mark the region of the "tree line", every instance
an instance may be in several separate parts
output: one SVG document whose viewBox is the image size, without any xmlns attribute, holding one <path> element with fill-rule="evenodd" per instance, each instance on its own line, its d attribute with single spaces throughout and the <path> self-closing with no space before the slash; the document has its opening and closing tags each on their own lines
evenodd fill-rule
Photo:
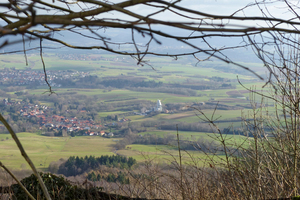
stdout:
<svg viewBox="0 0 300 200">
<path fill-rule="evenodd" d="M 120 149 L 125 149 L 127 145 L 135 144 L 152 145 L 167 145 L 172 149 L 173 147 L 176 151 L 178 148 L 178 142 L 176 136 L 173 134 L 166 134 L 162 136 L 161 136 L 154 134 L 146 134 L 142 135 L 130 134 L 126 134 L 124 138 L 115 144 L 115 148 Z M 185 138 L 184 136 L 180 136 L 179 140 L 180 144 L 180 149 L 185 150 L 200 150 L 204 152 L 211 153 L 221 152 L 223 150 L 217 142 L 204 139 L 202 137 L 193 139 L 194 138 Z"/>
<path fill-rule="evenodd" d="M 109 167 L 124 169 L 130 169 L 133 165 L 137 163 L 137 161 L 131 157 L 128 158 L 124 156 L 116 155 L 114 155 L 110 156 L 107 155 L 99 157 L 91 156 L 87 156 L 83 157 L 73 156 L 69 157 L 65 162 L 61 163 L 58 169 L 57 173 L 62 174 L 66 176 L 74 176 L 79 175 L 90 170 L 99 168 L 102 165 Z"/>
<path fill-rule="evenodd" d="M 175 130 L 176 132 L 177 128 L 179 131 L 185 131 L 202 132 L 206 132 L 210 133 L 215 131 L 214 130 L 209 124 L 205 123 L 196 122 L 196 123 L 179 122 L 173 123 L 175 122 L 171 123 L 162 124 L 160 127 L 161 130 Z M 200 119 L 199 120 L 200 122 Z"/>
<path fill-rule="evenodd" d="M 147 87 L 152 88 L 156 87 L 160 87 L 164 84 L 161 81 L 157 82 L 153 80 L 146 81 L 139 78 L 131 77 L 114 77 L 106 78 L 104 79 L 94 75 L 88 75 L 90 76 L 81 77 L 77 79 L 72 78 L 63 80 L 57 80 L 57 84 L 61 84 L 63 88 L 64 87 L 68 87 L 85 88 L 101 88 L 103 89 L 109 87 L 117 88 L 119 89 L 133 87 Z"/>
<path fill-rule="evenodd" d="M 122 89 L 126 89 L 134 91 L 144 92 L 148 92 L 169 93 L 190 96 L 200 96 L 197 94 L 197 90 L 207 90 L 230 88 L 234 88 L 236 87 L 222 79 L 218 79 L 212 83 L 209 84 L 200 82 L 196 84 L 181 84 L 175 83 L 177 84 L 164 83 L 160 81 L 157 82 L 153 80 L 142 80 L 141 78 L 128 76 L 108 77 L 104 79 L 94 75 L 89 75 L 91 76 L 82 77 L 78 79 L 73 79 L 57 80 L 57 84 L 63 85 L 61 87 L 76 88 L 88 88 L 93 89 L 98 88 L 111 90 L 113 88 Z"/>
</svg>

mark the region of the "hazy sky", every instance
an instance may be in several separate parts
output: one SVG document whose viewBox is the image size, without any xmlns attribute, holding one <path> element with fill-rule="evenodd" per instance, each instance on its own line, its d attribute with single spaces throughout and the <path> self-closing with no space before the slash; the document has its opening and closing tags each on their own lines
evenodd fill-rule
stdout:
<svg viewBox="0 0 300 200">
<path fill-rule="evenodd" d="M 255 2 L 255 0 L 182 0 L 176 5 L 178 5 L 202 12 L 213 14 L 224 15 L 230 15 L 236 11 L 250 4 Z M 285 18 L 288 17 L 289 13 L 286 5 L 282 5 L 285 3 L 273 0 L 269 0 L 267 6 L 268 9 L 273 16 Z M 242 16 L 262 16 L 260 9 L 256 6 L 251 6 L 243 11 L 236 14 Z M 152 13 L 155 9 L 148 6 L 139 5 L 134 7 L 126 8 L 131 10 L 137 13 L 144 15 L 148 13 Z M 167 11 L 156 16 L 156 18 L 167 20 L 181 20 L 183 19 Z M 115 12 L 108 13 L 110 14 L 101 15 L 101 17 L 108 17 L 113 18 L 128 19 L 125 15 Z M 81 3 L 80 6 L 74 4 L 69 6 L 76 11 L 80 11 L 81 8 L 86 9 L 89 7 Z M 108 1 L 100 0 L 104 2 L 117 3 L 127 1 L 125 0 L 110 0 Z M 57 0 L 54 0 L 55 3 L 53 4 L 60 6 L 65 6 Z M 288 0 L 296 5 L 299 3 L 297 0 Z M 37 10 L 39 15 L 40 13 L 46 14 L 46 11 Z M 7 3 L 7 0 L 0 0 L 0 3 Z M 52 4 L 53 0 L 43 0 Z M 56 13 L 48 12 L 48 14 L 62 14 L 57 12 Z M 169 2 L 173 2 L 176 0 L 163 0 Z M 75 2 L 75 0 L 66 0 L 70 2 Z M 261 5 L 261 8 L 265 10 L 264 5 Z M 25 0 L 23 1 L 31 2 L 31 0 Z M 275 1 L 277 3 L 270 3 L 271 1 Z M 0 13 L 2 10 L 0 8 Z"/>
<path fill-rule="evenodd" d="M 182 0 L 181 2 L 176 5 L 178 5 L 191 9 L 203 12 L 214 14 L 220 14 L 218 15 L 225 14 L 229 15 L 231 14 L 237 10 L 244 7 L 250 3 L 252 1 L 242 0 L 193 0 Z M 130 8 L 130 10 L 131 10 L 144 15 L 144 14 L 153 12 L 155 10 L 153 9 L 149 9 L 149 7 L 140 5 Z M 163 13 L 156 16 L 158 18 L 162 18 L 172 20 L 180 20 L 180 17 L 177 16 L 167 11 Z M 256 6 L 255 9 L 251 9 L 251 14 L 254 14 L 254 10 L 257 10 Z M 116 3 L 122 1 L 109 1 Z M 258 11 L 257 14 L 259 14 Z"/>
<path fill-rule="evenodd" d="M 176 5 L 179 5 L 191 9 L 211 14 L 224 15 L 230 15 L 239 10 L 245 7 L 254 3 L 256 1 L 250 0 L 183 0 Z M 287 7 L 284 3 L 276 1 L 274 3 L 270 3 L 268 0 L 268 4 L 265 5 L 261 4 L 260 7 L 253 5 L 248 7 L 242 11 L 236 13 L 236 16 L 263 16 L 259 9 L 261 9 L 267 12 L 267 9 L 274 17 L 285 18 L 290 17 L 290 13 L 287 8 Z M 162 19 L 172 21 L 185 21 L 188 19 L 184 19 L 175 14 L 168 11 L 164 12 L 154 16 L 153 17 L 157 19 Z M 135 7 L 125 8 L 139 14 L 144 15 L 152 13 L 155 9 L 148 6 L 140 5 Z M 101 17 L 115 18 L 124 19 L 134 19 L 129 17 L 125 15 L 117 12 L 110 12 L 109 14 L 101 15 Z M 123 0 L 111 0 L 109 2 L 117 3 L 125 1 Z M 299 2 L 292 0 L 288 1 L 296 4 Z M 174 0 L 165 0 L 168 2 L 174 2 Z M 251 22 L 241 22 L 243 23 L 252 23 Z M 78 8 L 78 6 L 73 6 L 76 7 Z M 253 23 L 257 22 L 252 22 Z"/>
<path fill-rule="evenodd" d="M 231 15 L 236 11 L 245 7 L 253 2 L 253 0 L 182 0 L 178 5 L 191 9 L 211 14 L 224 15 Z M 290 14 L 288 11 L 287 6 L 280 2 L 273 0 L 277 3 L 268 3 L 266 9 L 264 6 L 266 5 L 260 5 L 262 9 L 266 10 L 267 8 L 273 16 L 285 18 L 289 18 Z M 169 11 L 166 11 L 153 17 L 155 18 L 167 21 L 184 21 L 188 20 L 174 14 Z M 244 10 L 237 13 L 236 15 L 241 16 L 263 16 L 258 6 L 254 5 L 249 7 Z M 155 11 L 156 10 L 148 6 L 140 5 L 138 6 L 127 8 L 134 12 L 140 14 L 144 16 Z M 123 19 L 128 19 L 128 16 L 125 15 L 118 12 L 111 12 L 98 16 L 98 19 L 104 18 Z M 239 25 L 248 25 L 252 24 L 257 26 L 262 25 L 255 21 L 246 21 L 236 22 L 223 20 L 222 23 L 226 24 L 228 22 L 233 23 Z M 101 34 L 110 37 L 116 36 L 119 39 L 121 39 L 116 31 L 121 31 L 119 30 L 112 29 L 107 31 L 100 30 Z M 69 6 L 75 11 L 79 11 L 83 8 L 84 9 L 88 9 L 88 5 L 81 4 L 80 7 L 74 4 Z M 110 0 L 107 2 L 116 3 L 123 2 L 127 0 Z M 52 12 L 46 13 L 44 10 L 43 14 L 52 14 L 57 15 L 62 14 L 61 12 L 51 13 Z M 55 0 L 55 5 L 61 6 L 64 5 L 57 0 Z M 170 27 L 165 27 L 164 31 L 168 30 L 174 33 L 174 30 L 169 28 Z M 299 2 L 295 0 L 290 0 L 289 2 L 297 4 Z M 53 0 L 43 0 L 49 3 L 53 3 Z M 0 4 L 8 1 L 6 0 L 0 0 Z M 167 2 L 174 2 L 174 0 L 164 0 Z M 185 36 L 191 32 L 185 33 L 184 31 Z M 31 0 L 27 0 L 27 2 L 31 2 Z M 39 11 L 38 13 L 40 14 L 43 12 Z M 195 22 L 199 23 L 199 19 Z M 156 28 L 160 28 L 157 25 Z M 270 0 L 267 2 L 274 1 Z"/>
</svg>

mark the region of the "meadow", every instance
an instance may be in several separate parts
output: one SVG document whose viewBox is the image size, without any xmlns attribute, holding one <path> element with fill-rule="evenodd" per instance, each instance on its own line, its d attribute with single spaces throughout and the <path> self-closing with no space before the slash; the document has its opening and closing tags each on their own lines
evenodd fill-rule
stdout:
<svg viewBox="0 0 300 200">
<path fill-rule="evenodd" d="M 178 159 L 178 152 L 175 147 L 166 145 L 128 145 L 127 149 L 119 150 L 114 149 L 113 145 L 120 139 L 116 138 L 105 138 L 97 136 L 61 137 L 50 137 L 44 136 L 34 133 L 29 133 L 23 132 L 17 134 L 21 142 L 27 153 L 35 165 L 40 170 L 47 170 L 47 168 L 52 161 L 57 161 L 62 158 L 66 159 L 72 156 L 76 156 L 83 157 L 87 155 L 97 156 L 119 154 L 119 155 L 130 156 L 141 162 L 147 159 L 156 159 L 156 162 L 162 162 L 169 163 L 175 160 L 172 159 Z M 0 134 L 0 159 L 3 164 L 11 169 L 29 169 L 29 166 L 21 155 L 15 143 L 9 134 Z M 181 139 L 187 139 L 194 141 L 201 139 L 211 142 L 216 136 L 211 133 L 185 132 L 179 132 Z M 229 135 L 227 136 L 228 145 L 233 147 L 244 142 L 249 139 L 242 136 L 235 136 Z M 198 151 L 189 151 L 189 154 L 200 159 L 206 157 L 206 155 Z M 166 131 L 155 131 L 153 132 L 146 132 L 152 134 L 156 134 L 160 136 L 167 134 L 176 134 L 176 132 Z M 187 153 L 184 157 L 185 161 L 189 161 L 189 157 Z"/>
<path fill-rule="evenodd" d="M 255 86 L 259 89 L 264 84 L 251 74 L 218 61 L 195 64 L 190 58 L 181 58 L 176 61 L 170 58 L 148 58 L 152 66 L 137 66 L 134 60 L 120 56 L 102 55 L 88 55 L 101 58 L 100 60 L 69 60 L 63 59 L 51 53 L 43 55 L 47 70 L 75 70 L 88 72 L 99 77 L 113 77 L 130 76 L 148 80 L 160 81 L 167 84 L 209 84 L 212 77 L 224 78 L 235 87 L 230 89 L 198 90 L 196 96 L 179 95 L 170 93 L 148 92 L 141 92 L 124 89 L 117 89 L 113 88 L 109 91 L 105 89 L 63 88 L 52 87 L 57 96 L 69 93 L 93 97 L 98 103 L 125 102 L 130 102 L 134 100 L 146 100 L 155 103 L 159 98 L 163 104 L 184 104 L 191 105 L 203 102 L 208 102 L 221 105 L 245 107 L 242 111 L 238 109 L 217 110 L 211 109 L 200 109 L 205 115 L 220 120 L 216 122 L 221 129 L 229 127 L 241 128 L 241 114 L 251 112 L 249 97 L 249 92 L 237 82 L 236 70 L 240 72 L 239 79 L 247 88 Z M 166 145 L 129 145 L 127 149 L 116 151 L 112 146 L 121 138 L 104 138 L 96 136 L 54 137 L 47 137 L 34 133 L 18 133 L 19 138 L 36 166 L 41 170 L 45 170 L 51 162 L 71 156 L 79 156 L 92 155 L 96 156 L 116 154 L 131 156 L 139 161 L 156 158 L 161 162 L 168 162 L 177 157 L 178 153 L 174 148 Z M 28 167 L 25 161 L 21 156 L 14 142 L 8 134 L 0 134 L 0 160 L 8 167 L 14 169 L 27 169 Z M 201 121 L 198 110 L 183 111 L 177 113 L 169 114 L 161 113 L 152 117 L 137 115 L 125 116 L 135 122 L 157 121 L 195 123 Z M 33 70 L 42 70 L 41 58 L 36 54 L 28 54 L 28 66 L 25 65 L 24 55 L 8 55 L 0 58 L 0 69 L 9 68 L 24 69 L 29 67 Z M 187 132 L 180 132 L 181 138 L 192 141 L 200 139 L 211 141 L 215 140 L 217 136 L 211 133 Z M 233 147 L 240 144 L 246 148 L 249 144 L 246 137 L 237 135 L 227 135 L 228 145 Z M 43 86 L 35 89 L 25 89 L 30 95 L 50 95 L 45 92 L 48 88 Z M 120 110 L 115 110 L 111 112 L 98 112 L 99 117 L 103 118 L 109 115 L 121 115 L 127 112 Z M 257 63 L 240 63 L 250 67 L 260 74 L 264 74 L 263 68 Z M 138 133 L 142 135 L 148 133 L 160 136 L 167 134 L 177 134 L 173 131 L 152 131 Z M 192 154 L 200 159 L 206 157 L 202 153 L 192 150 Z M 44 101 L 40 104 L 54 106 L 51 102 Z M 22 101 L 22 95 L 14 98 Z M 9 93 L 13 95 L 14 91 Z M 132 110 L 136 112 L 140 110 Z"/>
<path fill-rule="evenodd" d="M 47 170 L 47 168 L 51 162 L 56 161 L 62 158 L 66 159 L 72 156 L 76 156 L 83 157 L 87 155 L 97 156 L 106 155 L 111 155 L 116 154 L 133 157 L 140 162 L 150 159 L 155 159 L 155 162 L 165 163 L 169 163 L 178 158 L 178 151 L 175 146 L 163 145 L 140 145 L 136 144 L 130 145 L 124 150 L 117 150 L 112 146 L 121 138 L 105 138 L 98 136 L 87 136 L 65 137 L 49 137 L 40 135 L 36 133 L 29 133 L 23 132 L 17 134 L 21 142 L 27 153 L 35 165 L 40 170 Z M 29 166 L 21 155 L 15 143 L 9 134 L 0 134 L 0 160 L 5 166 L 11 169 L 29 169 Z M 188 132 L 179 132 L 180 138 L 185 140 L 196 141 L 199 139 L 209 142 L 214 141 L 217 135 L 210 133 Z M 250 141 L 248 137 L 236 135 L 227 135 L 226 137 L 227 145 L 234 147 L 236 147 L 242 144 L 246 147 Z M 184 161 L 189 163 L 190 159 L 189 155 L 201 160 L 208 156 L 199 151 L 188 151 L 188 154 L 184 152 Z M 155 131 L 151 132 L 146 132 L 142 134 L 148 133 L 160 136 L 167 134 L 176 134 L 176 131 Z"/>
<path fill-rule="evenodd" d="M 250 105 L 249 100 L 243 99 L 234 98 L 230 98 L 230 95 L 226 94 L 227 90 L 200 91 L 205 95 L 198 97 L 179 95 L 165 93 L 145 92 L 140 92 L 132 91 L 124 89 L 116 89 L 109 92 L 103 92 L 103 89 L 79 89 L 75 90 L 66 88 L 57 88 L 55 91 L 57 95 L 63 94 L 67 92 L 75 92 L 75 94 L 80 94 L 97 98 L 97 102 L 107 103 L 114 102 L 120 103 L 129 102 L 133 100 L 146 100 L 156 102 L 159 98 L 163 104 L 174 103 L 179 103 L 196 104 L 202 102 L 209 101 L 210 97 L 214 97 L 214 104 L 217 108 L 217 112 L 215 112 L 215 118 L 220 117 L 219 120 L 237 119 L 237 118 L 241 117 L 242 110 L 219 110 L 216 104 L 222 104 L 230 106 L 234 106 L 238 105 L 241 106 Z M 196 110 L 175 114 L 160 114 L 152 118 L 154 119 L 173 120 L 184 122 L 197 122 L 200 120 L 196 115 L 200 113 Z M 112 115 L 123 114 L 123 111 L 114 111 L 112 112 L 107 112 L 99 113 L 99 117 L 104 117 L 108 115 Z M 40 95 L 49 95 L 47 94 L 42 94 L 46 89 L 33 89 L 27 91 L 31 94 Z M 131 116 L 130 119 L 141 120 L 153 120 L 143 116 Z M 207 116 L 211 116 L 215 110 L 211 109 L 205 109 L 201 111 L 203 111 Z M 247 113 L 251 109 L 243 109 L 243 112 Z M 244 98 L 245 97 L 249 96 L 248 92 L 243 94 Z M 233 91 L 232 89 L 228 91 Z M 196 106 L 195 108 L 200 108 Z"/>
<path fill-rule="evenodd" d="M 100 77 L 117 76 L 122 75 L 130 75 L 134 72 L 134 76 L 141 77 L 151 80 L 161 81 L 166 83 L 179 82 L 186 82 L 188 76 L 190 82 L 197 81 L 214 76 L 236 80 L 238 79 L 236 73 L 230 72 L 225 72 L 224 70 L 232 69 L 240 71 L 239 80 L 249 81 L 258 80 L 255 76 L 238 68 L 230 66 L 219 61 L 196 64 L 196 60 L 188 58 L 183 58 L 176 60 L 169 58 L 163 58 L 159 59 L 152 57 L 148 57 L 149 63 L 151 66 L 146 65 L 144 66 L 138 66 L 134 60 L 127 57 L 117 56 L 111 57 L 111 55 L 95 54 L 89 54 L 90 57 L 98 57 L 100 60 L 69 60 L 63 59 L 52 53 L 44 54 L 43 58 L 45 62 L 47 70 L 69 70 L 69 69 L 81 71 L 88 71 Z M 42 70 L 42 63 L 39 54 L 33 54 L 27 54 L 28 66 L 26 66 L 25 61 L 26 61 L 23 54 L 14 54 L 6 55 L 0 59 L 0 69 L 9 68 L 23 69 L 30 68 L 33 70 Z M 246 66 L 251 67 L 260 74 L 264 74 L 264 69 L 257 63 L 240 63 Z M 218 70 L 219 67 L 223 70 Z"/>
<path fill-rule="evenodd" d="M 99 137 L 85 136 L 87 137 L 48 137 L 44 136 L 34 133 L 29 133 L 23 132 L 17 134 L 23 146 L 37 168 L 41 169 L 43 170 L 47 168 L 52 161 L 58 161 L 61 157 L 66 159 L 71 156 L 81 156 L 92 155 L 96 156 L 107 155 L 114 155 L 112 145 L 116 142 L 112 139 L 110 139 Z M 4 165 L 12 169 L 30 169 L 26 162 L 22 157 L 15 143 L 9 134 L 0 134 L 0 159 Z"/>
</svg>

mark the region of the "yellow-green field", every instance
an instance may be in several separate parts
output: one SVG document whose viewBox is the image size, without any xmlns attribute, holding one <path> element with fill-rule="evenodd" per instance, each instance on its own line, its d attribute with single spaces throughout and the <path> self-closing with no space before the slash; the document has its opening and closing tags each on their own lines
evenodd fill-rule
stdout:
<svg viewBox="0 0 300 200">
<path fill-rule="evenodd" d="M 236 80 L 236 73 L 230 73 L 218 70 L 218 68 L 231 68 L 236 69 L 242 72 L 246 71 L 226 64 L 224 62 L 216 61 L 209 63 L 202 63 L 196 66 L 197 61 L 193 62 L 190 58 L 183 58 L 176 61 L 171 58 L 162 58 L 158 59 L 154 57 L 149 57 L 148 59 L 152 67 L 149 66 L 139 67 L 133 59 L 127 58 L 122 61 L 113 61 L 110 59 L 112 55 L 95 54 L 90 56 L 98 57 L 102 56 L 104 59 L 94 61 L 90 60 L 66 60 L 60 58 L 54 54 L 45 54 L 44 59 L 47 70 L 65 70 L 69 69 L 83 71 L 91 71 L 92 73 L 101 77 L 125 75 L 129 75 L 135 72 L 135 76 L 144 77 L 151 80 L 161 81 L 165 83 L 181 82 L 185 82 L 188 76 L 190 81 L 199 81 L 199 79 L 205 81 L 205 77 L 216 76 Z M 43 70 L 41 59 L 38 54 L 27 54 L 28 66 L 26 66 L 26 61 L 23 55 L 17 54 L 11 54 L 0 57 L 0 69 L 14 67 L 17 69 L 24 69 L 28 67 L 34 70 Z M 260 74 L 264 74 L 264 69 L 259 63 L 240 63 L 252 69 Z M 244 81 L 257 80 L 257 78 L 249 73 L 244 74 L 239 74 L 239 79 Z M 112 56 L 116 58 L 124 59 L 122 56 Z M 160 75 L 160 78 L 156 77 Z"/>
<path fill-rule="evenodd" d="M 34 133 L 17 133 L 18 136 L 28 154 L 32 160 L 36 167 L 42 169 L 48 167 L 50 162 L 59 160 L 61 158 L 67 158 L 70 156 L 76 156 L 95 155 L 93 156 L 109 155 L 113 154 L 112 144 L 116 143 L 112 139 L 108 139 L 100 137 L 93 136 L 79 137 L 49 137 L 38 135 Z M 0 161 L 5 165 L 10 168 L 16 169 L 20 169 L 22 164 L 26 162 L 22 157 L 15 143 L 11 137 L 7 134 L 0 134 Z M 27 168 L 30 167 L 26 164 Z"/>
<path fill-rule="evenodd" d="M 129 145 L 127 149 L 125 150 L 120 150 L 119 149 L 118 154 L 123 155 L 130 156 L 142 162 L 151 160 L 152 162 L 169 163 L 176 161 L 179 161 L 179 153 L 178 151 L 168 147 L 169 146 L 155 145 L 140 145 L 134 144 L 136 145 Z M 199 164 L 203 164 L 207 160 L 207 156 L 203 153 L 198 151 L 189 151 L 188 153 L 184 151 L 182 151 L 182 158 L 184 163 L 186 164 L 190 163 L 193 159 L 197 160 L 198 165 Z M 222 156 L 219 157 L 223 157 L 223 154 Z"/>
<path fill-rule="evenodd" d="M 219 133 L 206 133 L 200 132 L 184 131 L 180 131 L 178 132 L 180 139 L 180 140 L 184 140 L 193 141 L 197 142 L 199 139 L 205 142 L 210 142 L 214 141 L 218 144 L 218 139 L 220 139 L 220 137 Z M 225 139 L 225 144 L 234 147 L 238 146 L 243 145 L 244 148 L 247 148 L 249 145 L 249 141 L 253 140 L 252 139 L 248 137 L 241 135 L 234 135 L 227 134 L 223 135 L 223 139 Z M 172 135 L 176 135 L 178 131 L 172 131 L 170 130 L 166 131 L 160 130 L 156 130 L 158 131 L 149 131 L 142 133 L 141 134 L 141 135 L 150 134 L 154 134 L 160 137 L 162 137 L 165 135 L 171 134 Z"/>
<path fill-rule="evenodd" d="M 118 150 L 118 154 L 130 156 L 142 162 L 147 161 L 163 163 L 171 163 L 175 162 L 179 163 L 179 151 L 174 149 L 167 146 L 157 145 L 141 145 L 135 144 L 133 145 L 129 145 L 126 150 Z M 194 167 L 196 163 L 199 166 L 203 166 L 212 161 L 213 160 L 215 164 L 220 163 L 224 163 L 226 156 L 221 154 L 206 154 L 202 152 L 198 151 L 180 151 L 181 155 L 183 164 L 193 164 Z"/>
<path fill-rule="evenodd" d="M 121 57 L 109 55 L 94 55 L 109 58 L 95 61 L 85 60 L 64 60 L 53 54 L 45 54 L 44 59 L 47 70 L 68 70 L 89 71 L 91 75 L 96 75 L 100 77 L 119 76 L 123 75 L 148 80 L 160 81 L 166 84 L 180 84 L 185 83 L 194 84 L 209 83 L 211 78 L 215 76 L 228 79 L 230 84 L 235 85 L 235 89 L 200 90 L 196 91 L 195 96 L 188 96 L 169 93 L 149 92 L 141 92 L 125 89 L 115 89 L 109 90 L 105 89 L 63 88 L 51 88 L 59 95 L 69 95 L 73 98 L 84 95 L 88 98 L 96 99 L 97 103 L 105 104 L 122 103 L 134 104 L 138 101 L 144 102 L 149 101 L 156 102 L 159 98 L 163 105 L 170 103 L 181 103 L 184 105 L 190 105 L 201 102 L 212 102 L 230 106 L 235 106 L 249 108 L 249 94 L 243 87 L 238 84 L 236 77 L 236 73 L 228 73 L 227 68 L 233 69 L 232 67 L 221 62 L 200 63 L 197 67 L 193 62 L 186 58 L 180 58 L 177 62 L 170 58 L 157 58 L 149 57 L 150 62 L 155 70 L 148 66 L 141 67 L 136 65 L 135 61 L 131 59 L 126 59 L 122 61 Z M 139 161 L 145 160 L 145 156 L 165 162 L 171 161 L 177 158 L 178 152 L 172 148 L 167 146 L 135 145 L 130 145 L 128 149 L 115 151 L 113 145 L 118 139 L 109 139 L 96 136 L 68 137 L 47 137 L 32 133 L 19 133 L 18 135 L 26 150 L 36 166 L 40 169 L 46 169 L 50 162 L 71 156 L 79 156 L 92 155 L 96 156 L 109 155 L 117 153 L 123 155 L 132 156 Z M 20 154 L 14 142 L 8 134 L 0 134 L 0 159 L 7 167 L 15 169 L 28 168 L 27 164 Z M 143 122 L 152 120 L 178 123 L 182 122 L 189 123 L 195 123 L 201 121 L 196 115 L 200 112 L 187 110 L 172 114 L 164 114 L 162 113 L 152 117 L 138 115 L 124 116 L 135 122 Z M 28 66 L 26 66 L 24 56 L 16 54 L 17 55 L 7 55 L 0 58 L 0 69 L 14 67 L 17 69 L 24 69 L 28 67 L 34 70 L 42 70 L 42 65 L 41 60 L 38 54 L 28 54 Z M 222 129 L 231 126 L 236 127 L 240 127 L 241 110 L 218 110 L 218 107 L 215 113 L 213 109 L 203 109 L 202 111 L 209 117 L 214 114 L 216 120 L 220 116 L 219 120 L 224 120 L 217 124 Z M 197 140 L 201 138 L 210 141 L 216 139 L 215 135 L 211 134 L 192 132 L 180 132 L 181 137 L 191 140 Z M 248 73 L 242 73 L 238 78 L 243 82 L 245 87 L 251 87 L 255 84 L 259 90 L 263 84 L 257 78 Z M 116 107 L 109 112 L 99 112 L 98 117 L 104 117 L 111 115 L 121 115 L 128 112 L 141 112 L 138 110 L 132 110 L 120 109 Z M 236 136 L 228 135 L 228 145 L 235 146 L 235 142 L 247 146 L 247 142 L 248 138 L 241 136 Z M 26 89 L 31 95 L 49 95 L 49 93 L 43 94 L 48 88 L 44 86 L 37 89 Z M 260 73 L 258 74 L 264 74 L 262 67 L 256 63 L 240 63 Z M 176 134 L 175 131 L 159 131 L 146 132 L 141 134 L 151 133 L 161 136 L 168 133 Z M 205 158 L 204 154 L 193 150 L 191 154 L 200 159 Z M 22 96 L 13 96 L 16 91 L 9 93 L 13 99 L 17 99 L 22 100 Z M 53 107 L 53 103 L 46 100 L 40 103 Z M 246 114 L 252 110 L 245 109 L 242 111 Z M 121 58 L 121 60 L 113 60 L 110 58 Z M 260 101 L 259 97 L 256 101 Z M 270 106 L 270 110 L 274 109 Z"/>
<path fill-rule="evenodd" d="M 173 147 L 165 145 L 129 145 L 127 149 L 117 151 L 113 148 L 113 144 L 119 139 L 115 138 L 109 139 L 97 136 L 65 137 L 48 137 L 39 135 L 35 133 L 17 133 L 18 136 L 28 154 L 37 168 L 44 171 L 52 161 L 57 161 L 61 158 L 66 159 L 71 156 L 77 156 L 82 157 L 91 155 L 96 156 L 118 154 L 126 156 L 130 156 L 136 159 L 140 162 L 144 161 L 146 159 L 154 159 L 154 162 L 171 162 L 178 158 L 178 151 Z M 0 134 L 0 161 L 6 166 L 11 169 L 30 169 L 26 162 L 22 157 L 15 143 L 9 134 Z M 180 132 L 180 136 L 192 136 L 195 140 L 201 138 L 212 142 L 214 136 L 211 134 L 192 132 Z M 184 153 L 184 162 L 190 162 L 189 154 L 195 158 L 204 161 L 207 156 L 201 152 L 197 151 L 189 151 L 190 154 Z M 240 144 L 248 138 L 241 136 L 233 136 L 227 135 L 228 145 L 234 146 L 235 143 Z M 161 135 L 170 133 L 175 134 L 175 132 L 167 131 L 165 132 L 149 132 L 149 133 Z"/>
</svg>

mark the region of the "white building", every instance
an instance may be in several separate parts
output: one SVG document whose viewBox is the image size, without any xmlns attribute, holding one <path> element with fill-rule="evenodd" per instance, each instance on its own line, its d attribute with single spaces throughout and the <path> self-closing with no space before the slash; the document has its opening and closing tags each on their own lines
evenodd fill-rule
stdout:
<svg viewBox="0 0 300 200">
<path fill-rule="evenodd" d="M 155 108 L 155 111 L 160 111 L 161 113 L 162 109 L 162 104 L 160 100 L 157 100 L 157 104 Z"/>
</svg>

